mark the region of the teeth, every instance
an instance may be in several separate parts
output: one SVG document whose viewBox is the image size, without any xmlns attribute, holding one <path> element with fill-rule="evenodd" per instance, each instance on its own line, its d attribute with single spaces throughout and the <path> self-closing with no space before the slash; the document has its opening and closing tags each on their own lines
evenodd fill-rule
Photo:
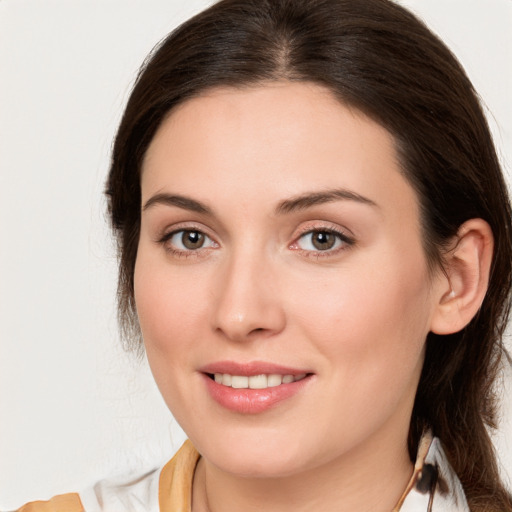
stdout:
<svg viewBox="0 0 512 512">
<path fill-rule="evenodd" d="M 282 381 L 282 376 L 278 374 L 272 374 L 267 376 L 267 383 L 268 387 L 275 387 L 281 385 Z"/>
<path fill-rule="evenodd" d="M 214 378 L 215 382 L 225 386 L 237 389 L 264 389 L 294 382 L 301 380 L 306 377 L 305 373 L 297 375 L 288 375 L 272 374 L 266 375 L 264 374 L 252 376 L 239 376 L 228 374 L 215 373 Z"/>
<path fill-rule="evenodd" d="M 254 376 L 250 376 L 248 380 L 249 388 L 252 389 L 264 389 L 268 387 L 267 380 L 268 380 L 266 375 L 258 375 Z"/>
<path fill-rule="evenodd" d="M 239 389 L 243 389 L 248 388 L 249 381 L 249 377 L 245 376 L 232 376 L 231 379 L 231 387 Z"/>
</svg>

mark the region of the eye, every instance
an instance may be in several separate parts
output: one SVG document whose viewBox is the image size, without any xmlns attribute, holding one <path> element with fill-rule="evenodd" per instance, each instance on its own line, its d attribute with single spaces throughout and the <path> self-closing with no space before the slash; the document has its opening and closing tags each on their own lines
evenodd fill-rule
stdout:
<svg viewBox="0 0 512 512">
<path fill-rule="evenodd" d="M 299 237 L 294 245 L 297 248 L 305 251 L 318 252 L 336 251 L 338 249 L 342 249 L 346 246 L 353 245 L 354 241 L 342 233 L 336 231 L 331 229 L 318 229 L 314 230 L 310 230 Z"/>
<path fill-rule="evenodd" d="M 212 247 L 217 247 L 214 241 L 204 233 L 198 230 L 180 230 L 171 233 L 165 236 L 163 241 L 173 250 L 180 252 L 194 251 L 205 248 Z"/>
</svg>

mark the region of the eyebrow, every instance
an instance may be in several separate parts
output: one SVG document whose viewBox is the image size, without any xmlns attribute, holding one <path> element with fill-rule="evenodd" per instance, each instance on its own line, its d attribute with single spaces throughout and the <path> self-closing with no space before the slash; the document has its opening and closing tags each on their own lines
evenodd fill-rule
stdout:
<svg viewBox="0 0 512 512">
<path fill-rule="evenodd" d="M 284 214 L 302 210 L 318 205 L 341 200 L 346 200 L 353 201 L 375 207 L 379 208 L 376 203 L 370 199 L 354 192 L 344 189 L 331 189 L 327 191 L 306 193 L 290 199 L 282 201 L 276 208 L 276 214 Z"/>
<path fill-rule="evenodd" d="M 293 198 L 285 200 L 279 203 L 275 210 L 275 214 L 285 214 L 303 210 L 318 205 L 341 200 L 349 200 L 375 207 L 379 207 L 376 203 L 370 199 L 351 191 L 344 189 L 333 189 L 320 192 L 315 192 L 305 193 Z M 158 193 L 151 197 L 144 205 L 142 209 L 144 211 L 156 205 L 160 205 L 175 206 L 187 210 L 206 215 L 212 215 L 212 210 L 204 204 L 188 197 L 176 194 Z"/>
<path fill-rule="evenodd" d="M 212 214 L 211 209 L 202 203 L 196 200 L 183 196 L 175 194 L 159 193 L 150 198 L 144 205 L 142 209 L 144 211 L 155 205 L 159 205 L 175 206 L 187 210 L 203 214 Z"/>
</svg>

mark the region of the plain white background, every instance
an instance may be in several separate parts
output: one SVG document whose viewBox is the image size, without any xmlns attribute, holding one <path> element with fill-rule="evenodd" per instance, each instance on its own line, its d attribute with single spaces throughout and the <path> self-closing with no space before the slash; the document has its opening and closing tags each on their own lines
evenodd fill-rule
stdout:
<svg viewBox="0 0 512 512">
<path fill-rule="evenodd" d="M 0 509 L 10 509 L 32 499 L 46 499 L 57 493 L 76 491 L 102 477 L 134 469 L 144 470 L 168 458 L 183 440 L 183 435 L 166 409 L 145 364 L 124 353 L 119 346 L 114 307 L 116 267 L 114 244 L 110 240 L 102 195 L 111 142 L 136 71 L 146 54 L 168 31 L 210 2 L 199 0 L 0 0 L 0 455 Z M 489 119 L 509 181 L 512 162 L 512 0 L 403 0 L 438 32 L 462 61 L 489 110 Z M 502 428 L 496 440 L 506 476 L 512 475 L 512 412 L 510 391 L 505 395 Z"/>
</svg>

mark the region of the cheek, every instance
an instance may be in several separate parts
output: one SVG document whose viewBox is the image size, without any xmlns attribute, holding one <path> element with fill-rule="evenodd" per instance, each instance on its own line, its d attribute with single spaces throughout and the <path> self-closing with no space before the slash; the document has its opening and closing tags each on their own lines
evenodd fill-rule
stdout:
<svg viewBox="0 0 512 512">
<path fill-rule="evenodd" d="M 155 381 L 166 404 L 180 424 L 190 415 L 190 402 L 187 398 L 190 391 L 190 374 L 183 370 L 194 368 L 194 359 L 197 355 L 197 347 L 201 346 L 200 326 L 204 324 L 204 312 L 198 308 L 206 303 L 205 297 L 198 297 L 203 290 L 191 276 L 183 276 L 183 273 L 173 272 L 167 263 L 141 250 L 136 263 L 134 279 L 136 306 L 148 361 Z"/>
<path fill-rule="evenodd" d="M 333 365 L 333 371 L 341 372 L 356 380 L 361 379 L 361 370 L 365 376 L 374 375 L 378 378 L 404 377 L 404 372 L 413 371 L 421 357 L 430 319 L 429 282 L 427 270 L 421 252 L 414 258 L 407 259 L 389 251 L 386 258 L 381 256 L 378 261 L 365 261 L 363 265 L 341 271 L 315 286 L 309 285 L 310 294 L 301 298 L 301 303 L 296 305 L 300 310 L 298 317 L 304 318 L 303 329 L 308 332 L 308 337 L 315 340 L 319 349 L 332 360 L 336 360 L 339 364 Z"/>
<path fill-rule="evenodd" d="M 201 290 L 193 276 L 173 271 L 171 267 L 153 256 L 148 254 L 142 249 L 139 253 L 135 268 L 134 282 L 135 290 L 135 302 L 148 358 L 153 369 L 158 364 L 180 365 L 179 352 L 185 353 L 198 337 L 198 326 L 202 324 L 201 319 L 203 313 L 200 309 L 201 305 L 205 303 L 204 297 L 200 298 Z"/>
</svg>

